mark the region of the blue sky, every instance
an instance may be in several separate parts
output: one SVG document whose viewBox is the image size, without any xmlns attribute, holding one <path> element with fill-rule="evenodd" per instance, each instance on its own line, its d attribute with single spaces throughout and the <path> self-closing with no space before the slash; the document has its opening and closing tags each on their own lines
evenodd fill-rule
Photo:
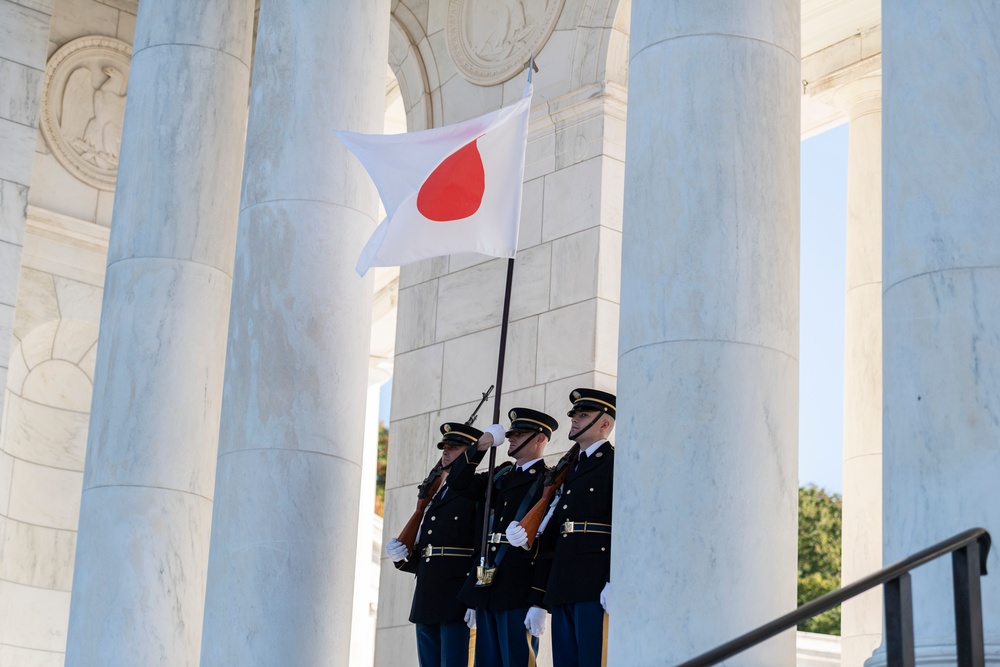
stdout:
<svg viewBox="0 0 1000 667">
<path fill-rule="evenodd" d="M 801 143 L 801 284 L 799 459 L 799 481 L 801 485 L 814 484 L 832 492 L 842 493 L 843 377 L 847 162 L 847 124 Z M 392 381 L 383 385 L 380 395 L 380 419 L 388 423 Z"/>
<path fill-rule="evenodd" d="M 802 142 L 801 161 L 800 372 L 799 453 L 799 480 L 802 485 L 811 483 L 833 492 L 842 493 L 842 467 L 844 339 L 848 125 L 844 125 Z"/>
</svg>

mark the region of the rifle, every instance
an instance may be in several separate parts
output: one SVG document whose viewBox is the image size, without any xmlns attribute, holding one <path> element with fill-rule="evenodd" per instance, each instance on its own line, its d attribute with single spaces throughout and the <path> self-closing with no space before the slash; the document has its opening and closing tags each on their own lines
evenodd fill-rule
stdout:
<svg viewBox="0 0 1000 667">
<path fill-rule="evenodd" d="M 580 446 L 577 442 L 573 447 L 561 458 L 553 468 L 546 472 L 542 495 L 539 500 L 518 523 L 527 532 L 527 547 L 532 547 L 537 533 L 555 493 L 561 485 L 578 458 Z"/>
<path fill-rule="evenodd" d="M 442 475 L 444 469 L 440 458 L 432 468 L 425 479 L 418 485 L 417 500 L 416 508 L 404 526 L 397 539 L 407 547 L 408 551 L 412 554 L 418 531 L 428 504 L 437 492 L 442 482 Z M 491 385 L 487 391 L 483 392 L 481 400 L 465 423 L 465 425 L 471 426 L 475 420 L 481 407 L 485 403 L 493 389 L 495 385 Z"/>
<path fill-rule="evenodd" d="M 469 426 L 473 425 L 474 422 L 477 417 L 479 410 L 489 397 L 489 394 L 494 390 L 494 385 L 491 384 L 487 391 L 482 393 L 482 398 L 477 406 L 471 414 L 469 418 L 465 423 L 465 425 Z"/>
</svg>

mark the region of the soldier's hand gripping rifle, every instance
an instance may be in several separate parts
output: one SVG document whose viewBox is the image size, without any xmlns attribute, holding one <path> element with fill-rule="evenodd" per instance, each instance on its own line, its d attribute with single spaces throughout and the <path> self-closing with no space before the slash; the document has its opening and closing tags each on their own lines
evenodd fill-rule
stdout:
<svg viewBox="0 0 1000 667">
<path fill-rule="evenodd" d="M 440 458 L 432 468 L 427 476 L 418 487 L 416 508 L 396 539 L 407 547 L 408 552 L 412 554 L 418 531 L 428 504 L 437 492 L 442 482 L 442 475 L 444 469 Z M 482 399 L 476 407 L 465 424 L 471 426 L 474 422 L 482 405 L 488 400 L 490 394 L 495 386 L 491 385 L 489 389 L 482 394 Z"/>
<path fill-rule="evenodd" d="M 558 461 L 556 465 L 545 474 L 542 495 L 538 501 L 518 523 L 525 530 L 527 538 L 527 548 L 531 548 L 554 495 L 560 487 L 577 459 L 580 451 L 579 443 L 574 443 L 573 447 Z"/>
</svg>

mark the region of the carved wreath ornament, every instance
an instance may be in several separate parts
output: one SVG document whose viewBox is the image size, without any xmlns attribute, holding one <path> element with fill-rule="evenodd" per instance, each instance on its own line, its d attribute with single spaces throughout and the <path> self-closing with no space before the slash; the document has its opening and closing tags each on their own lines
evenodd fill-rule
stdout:
<svg viewBox="0 0 1000 667">
<path fill-rule="evenodd" d="M 485 86 L 502 83 L 520 72 L 530 56 L 537 55 L 553 31 L 565 0 L 450 0 L 446 32 L 448 49 L 453 61 L 464 78 L 473 83 Z"/>
<path fill-rule="evenodd" d="M 44 78 L 40 124 L 42 133 L 55 158 L 73 175 L 92 186 L 104 190 L 114 190 L 116 181 L 131 55 L 131 46 L 117 39 L 95 36 L 73 40 L 56 51 L 48 61 Z"/>
</svg>

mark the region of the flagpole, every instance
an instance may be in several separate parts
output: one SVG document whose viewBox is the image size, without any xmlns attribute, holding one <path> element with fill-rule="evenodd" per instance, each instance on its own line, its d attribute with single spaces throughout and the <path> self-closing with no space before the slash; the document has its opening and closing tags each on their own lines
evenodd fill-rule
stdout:
<svg viewBox="0 0 1000 667">
<path fill-rule="evenodd" d="M 509 316 L 510 302 L 514 264 L 514 257 L 508 260 L 500 336 L 497 366 L 496 391 L 494 395 L 493 418 L 493 423 L 497 424 L 500 420 L 500 398 L 502 394 L 502 386 Z M 486 494 L 484 507 L 480 562 L 481 572 L 486 570 L 486 558 L 491 515 L 491 507 L 493 491 L 493 478 L 495 470 L 496 456 L 496 446 L 491 446 L 489 454 Z"/>
<path fill-rule="evenodd" d="M 497 364 L 496 391 L 494 396 L 493 417 L 493 423 L 498 424 L 500 420 L 500 399 L 502 395 L 502 386 L 509 316 L 510 302 L 514 264 L 514 258 L 510 257 L 508 261 Z M 494 484 L 493 477 L 495 472 L 496 452 L 496 446 L 490 448 L 487 476 L 487 484 L 483 517 L 483 524 L 480 557 L 480 572 L 485 573 L 487 569 L 487 549 L 491 515 L 491 507 Z M 531 85 L 533 73 L 536 69 L 532 53 L 526 66 L 528 71 L 527 84 Z M 487 581 L 479 577 L 479 584 L 486 585 L 493 580 L 490 574 Z"/>
<path fill-rule="evenodd" d="M 496 384 L 496 392 L 494 396 L 493 417 L 493 423 L 498 425 L 500 418 L 500 399 L 502 395 L 502 386 L 509 316 L 510 302 L 514 264 L 514 257 L 508 259 L 498 356 Z M 487 548 L 491 514 L 491 507 L 493 491 L 493 477 L 495 472 L 496 452 L 496 446 L 491 446 L 489 456 L 487 482 L 483 520 L 482 538 L 480 556 L 480 572 L 485 573 L 487 569 Z M 527 80 L 529 86 L 532 82 L 532 75 L 536 68 L 532 53 L 526 66 L 528 71 Z M 480 578 L 479 584 L 488 584 L 493 580 L 490 574 L 488 582 Z"/>
</svg>

